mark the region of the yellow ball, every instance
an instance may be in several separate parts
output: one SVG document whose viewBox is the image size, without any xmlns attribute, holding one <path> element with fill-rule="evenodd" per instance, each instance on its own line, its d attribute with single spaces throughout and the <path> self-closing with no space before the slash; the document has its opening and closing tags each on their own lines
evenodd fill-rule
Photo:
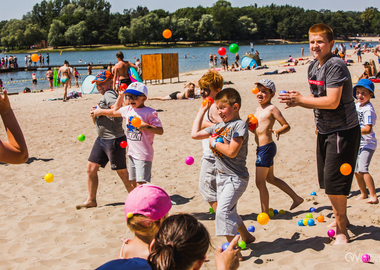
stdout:
<svg viewBox="0 0 380 270">
<path fill-rule="evenodd" d="M 266 225 L 268 223 L 270 218 L 269 218 L 268 214 L 264 213 L 262 213 L 258 215 L 257 218 L 258 223 L 262 225 Z"/>
<path fill-rule="evenodd" d="M 279 214 L 285 214 L 285 210 L 281 210 L 280 209 Z"/>
<path fill-rule="evenodd" d="M 307 220 L 308 222 L 308 218 L 304 218 L 306 219 L 303 219 L 303 223 L 305 227 L 306 226 L 308 225 Z"/>
<path fill-rule="evenodd" d="M 274 217 L 274 212 L 273 211 L 269 211 L 268 214 L 270 218 Z"/>
<path fill-rule="evenodd" d="M 130 212 L 128 213 L 127 214 L 127 218 L 132 218 L 133 216 L 134 215 Z"/>
<path fill-rule="evenodd" d="M 54 181 L 54 177 L 51 173 L 47 173 L 44 177 L 45 181 L 48 183 L 50 183 Z"/>
</svg>

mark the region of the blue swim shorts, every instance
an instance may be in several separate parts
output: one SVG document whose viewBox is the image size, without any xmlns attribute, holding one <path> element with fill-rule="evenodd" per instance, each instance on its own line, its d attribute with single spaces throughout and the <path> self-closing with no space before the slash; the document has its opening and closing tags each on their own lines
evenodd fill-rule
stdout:
<svg viewBox="0 0 380 270">
<path fill-rule="evenodd" d="M 273 166 L 274 162 L 273 160 L 276 154 L 277 150 L 276 144 L 273 142 L 270 143 L 262 146 L 257 147 L 256 154 L 257 154 L 256 167 L 269 167 Z"/>
</svg>

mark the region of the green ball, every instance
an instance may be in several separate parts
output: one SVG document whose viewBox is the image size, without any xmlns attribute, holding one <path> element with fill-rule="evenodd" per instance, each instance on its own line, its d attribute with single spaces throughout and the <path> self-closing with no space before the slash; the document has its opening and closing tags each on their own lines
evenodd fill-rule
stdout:
<svg viewBox="0 0 380 270">
<path fill-rule="evenodd" d="M 306 214 L 306 218 L 313 218 L 313 215 L 311 213 L 307 213 L 309 214 Z"/>
<path fill-rule="evenodd" d="M 80 134 L 78 137 L 78 140 L 81 142 L 83 142 L 85 139 L 86 138 L 84 134 Z"/>
<path fill-rule="evenodd" d="M 210 206 L 209 211 L 212 215 L 213 214 L 215 213 L 214 209 L 211 207 Z"/>
<path fill-rule="evenodd" d="M 239 46 L 235 43 L 231 44 L 229 47 L 229 51 L 234 54 L 238 52 L 239 50 Z"/>
<path fill-rule="evenodd" d="M 246 243 L 243 241 L 239 241 L 238 244 L 238 245 L 243 251 L 246 247 Z"/>
</svg>

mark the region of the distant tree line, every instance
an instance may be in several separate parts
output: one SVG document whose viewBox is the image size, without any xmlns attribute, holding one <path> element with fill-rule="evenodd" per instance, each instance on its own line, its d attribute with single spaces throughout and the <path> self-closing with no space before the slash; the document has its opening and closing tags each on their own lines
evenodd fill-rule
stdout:
<svg viewBox="0 0 380 270">
<path fill-rule="evenodd" d="M 311 25 L 322 22 L 332 27 L 336 36 L 344 36 L 362 34 L 380 34 L 380 13 L 377 8 L 369 7 L 364 12 L 350 11 L 308 10 L 299 7 L 271 5 L 257 8 L 257 4 L 243 7 L 232 7 L 230 2 L 223 0 L 218 0 L 210 7 L 188 7 L 179 9 L 172 13 L 161 9 L 150 11 L 145 7 L 138 6 L 134 9 L 124 9 L 122 13 L 110 13 L 111 4 L 104 0 L 44 0 L 34 6 L 32 10 L 23 16 L 21 20 L 15 19 L 0 22 L 0 31 L 1 45 L 13 49 L 22 49 L 38 43 L 42 40 L 47 40 L 49 45 L 55 47 L 65 45 L 75 46 L 97 44 L 124 44 L 128 43 L 147 44 L 159 41 L 166 41 L 162 35 L 163 29 L 170 29 L 173 35 L 169 41 L 191 41 L 200 43 L 212 40 L 226 40 L 243 41 L 247 40 L 280 38 L 285 39 L 298 39 L 307 38 L 308 30 Z"/>
</svg>

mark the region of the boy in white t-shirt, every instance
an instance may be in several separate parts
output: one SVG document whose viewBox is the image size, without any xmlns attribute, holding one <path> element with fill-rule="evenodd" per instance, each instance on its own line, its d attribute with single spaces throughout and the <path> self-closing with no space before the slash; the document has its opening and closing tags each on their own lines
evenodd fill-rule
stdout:
<svg viewBox="0 0 380 270">
<path fill-rule="evenodd" d="M 356 179 L 361 193 L 357 200 L 365 199 L 368 198 L 367 189 L 368 188 L 370 194 L 367 203 L 374 204 L 380 203 L 377 197 L 373 179 L 369 172 L 368 168 L 372 157 L 377 147 L 377 142 L 373 128 L 376 122 L 376 113 L 370 101 L 371 98 L 375 98 L 374 91 L 374 83 L 367 79 L 361 79 L 353 89 L 353 96 L 358 99 L 359 103 L 356 103 L 356 109 L 358 114 L 358 118 L 361 129 L 361 139 L 355 172 Z"/>
<path fill-rule="evenodd" d="M 164 133 L 160 119 L 158 117 L 156 110 L 150 107 L 146 107 L 143 103 L 147 100 L 148 92 L 147 88 L 143 83 L 135 82 L 130 84 L 126 90 L 120 90 L 119 95 L 114 108 L 114 114 L 120 114 L 127 122 L 126 128 L 128 148 L 128 162 L 129 178 L 133 187 L 145 184 L 146 182 L 150 182 L 152 162 L 154 153 L 153 146 L 154 134 L 162 135 Z M 135 121 L 131 120 L 136 117 L 141 120 L 141 125 L 137 127 L 132 125 Z M 129 106 L 123 106 L 124 95 L 127 98 Z"/>
</svg>

